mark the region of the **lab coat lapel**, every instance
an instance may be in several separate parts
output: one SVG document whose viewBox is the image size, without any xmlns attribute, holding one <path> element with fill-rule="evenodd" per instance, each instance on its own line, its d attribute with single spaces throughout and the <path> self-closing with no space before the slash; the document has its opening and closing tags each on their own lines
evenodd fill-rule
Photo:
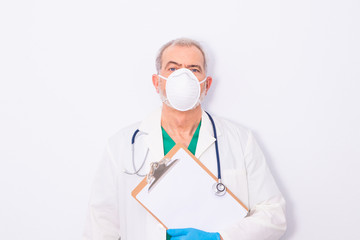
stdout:
<svg viewBox="0 0 360 240">
<path fill-rule="evenodd" d="M 208 116 L 205 111 L 202 111 L 202 123 L 200 129 L 198 141 L 197 145 L 196 150 L 195 156 L 199 159 L 204 152 L 208 149 L 215 140 L 215 138 L 213 136 L 213 128 L 210 120 Z M 219 133 L 216 134 L 219 136 Z"/>
<path fill-rule="evenodd" d="M 150 162 L 160 161 L 164 156 L 163 143 L 161 127 L 161 108 L 151 114 L 146 118 L 142 121 L 138 129 L 146 134 L 145 141 L 146 146 L 149 150 L 149 158 L 148 158 Z"/>
</svg>

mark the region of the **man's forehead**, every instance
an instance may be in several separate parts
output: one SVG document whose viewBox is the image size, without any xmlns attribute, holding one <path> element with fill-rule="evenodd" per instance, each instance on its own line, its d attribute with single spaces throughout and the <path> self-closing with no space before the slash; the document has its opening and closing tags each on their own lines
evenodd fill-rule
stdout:
<svg viewBox="0 0 360 240">
<path fill-rule="evenodd" d="M 203 68 L 204 62 L 204 57 L 201 51 L 195 46 L 170 46 L 164 50 L 162 58 L 162 66 L 166 65 L 167 63 L 172 61 L 176 62 L 180 64 L 189 65 L 193 64 L 202 66 Z"/>
</svg>

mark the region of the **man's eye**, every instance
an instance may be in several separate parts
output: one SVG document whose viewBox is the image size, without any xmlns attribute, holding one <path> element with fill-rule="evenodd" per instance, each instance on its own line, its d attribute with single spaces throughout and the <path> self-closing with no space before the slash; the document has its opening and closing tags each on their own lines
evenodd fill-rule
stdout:
<svg viewBox="0 0 360 240">
<path fill-rule="evenodd" d="M 190 69 L 191 71 L 195 73 L 199 72 L 199 70 L 197 69 Z"/>
<path fill-rule="evenodd" d="M 169 68 L 170 71 L 176 71 L 176 68 Z"/>
</svg>

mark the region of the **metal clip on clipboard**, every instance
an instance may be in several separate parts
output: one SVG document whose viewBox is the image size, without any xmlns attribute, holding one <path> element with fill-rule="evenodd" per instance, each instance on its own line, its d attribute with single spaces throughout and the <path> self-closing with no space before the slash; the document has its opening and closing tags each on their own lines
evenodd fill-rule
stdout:
<svg viewBox="0 0 360 240">
<path fill-rule="evenodd" d="M 155 162 L 151 163 L 151 166 L 149 174 L 147 174 L 147 183 L 150 185 L 148 189 L 148 192 L 152 191 L 151 190 L 164 175 L 177 163 L 179 159 L 175 159 L 173 160 L 169 158 L 165 158 L 157 162 Z"/>
</svg>

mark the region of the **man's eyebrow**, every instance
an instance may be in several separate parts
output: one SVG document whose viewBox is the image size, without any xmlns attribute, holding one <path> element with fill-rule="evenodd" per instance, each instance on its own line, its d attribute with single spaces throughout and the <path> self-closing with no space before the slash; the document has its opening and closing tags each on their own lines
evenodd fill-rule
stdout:
<svg viewBox="0 0 360 240">
<path fill-rule="evenodd" d="M 186 68 L 197 68 L 201 70 L 202 70 L 201 66 L 199 65 L 187 65 Z"/>
<path fill-rule="evenodd" d="M 167 68 L 168 65 L 173 64 L 178 65 L 176 66 L 180 66 L 182 65 L 174 61 L 170 61 L 166 64 L 165 68 Z"/>
</svg>

